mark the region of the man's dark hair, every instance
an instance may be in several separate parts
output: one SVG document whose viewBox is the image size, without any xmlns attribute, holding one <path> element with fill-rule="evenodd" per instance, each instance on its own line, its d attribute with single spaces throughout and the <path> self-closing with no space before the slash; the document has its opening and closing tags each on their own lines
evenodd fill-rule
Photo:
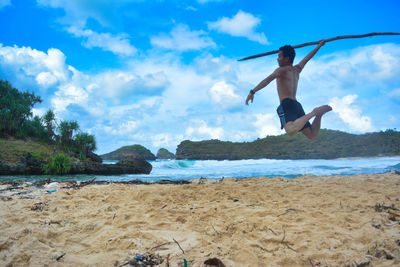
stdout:
<svg viewBox="0 0 400 267">
<path fill-rule="evenodd" d="M 286 45 L 279 48 L 279 50 L 283 52 L 283 56 L 285 57 L 289 57 L 290 62 L 293 64 L 294 59 L 296 54 L 295 55 L 295 51 L 292 46 L 288 45 Z"/>
</svg>

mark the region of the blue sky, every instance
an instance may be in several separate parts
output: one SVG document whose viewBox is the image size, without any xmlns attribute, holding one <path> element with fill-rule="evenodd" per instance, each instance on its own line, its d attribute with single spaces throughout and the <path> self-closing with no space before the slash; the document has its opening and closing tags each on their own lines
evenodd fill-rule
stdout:
<svg viewBox="0 0 400 267">
<path fill-rule="evenodd" d="M 180 141 L 217 139 L 231 141 L 250 141 L 270 135 L 282 134 L 276 111 L 278 100 L 275 81 L 256 94 L 254 103 L 248 106 L 244 104 L 248 92 L 277 67 L 276 55 L 240 62 L 236 59 L 276 49 L 285 44 L 294 45 L 342 35 L 361 34 L 373 32 L 400 32 L 400 1 L 341 1 L 261 1 L 207 0 L 178 1 L 149 0 L 0 0 L 0 78 L 8 80 L 17 88 L 23 91 L 27 90 L 41 96 L 44 102 L 34 107 L 34 115 L 41 115 L 52 108 L 59 120 L 77 120 L 83 131 L 95 134 L 98 145 L 97 153 L 104 154 L 125 145 L 142 144 L 155 154 L 161 146 L 174 152 Z M 301 74 L 297 97 L 307 113 L 321 104 L 331 104 L 334 110 L 323 117 L 322 127 L 354 133 L 363 133 L 400 127 L 400 36 L 379 36 L 368 38 L 343 40 L 327 43 L 307 65 Z M 311 46 L 296 50 L 296 63 L 311 50 Z"/>
</svg>

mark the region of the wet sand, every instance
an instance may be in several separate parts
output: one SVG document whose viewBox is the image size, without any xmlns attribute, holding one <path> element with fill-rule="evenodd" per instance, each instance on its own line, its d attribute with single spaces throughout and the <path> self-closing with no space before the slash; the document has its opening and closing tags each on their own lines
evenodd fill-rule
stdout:
<svg viewBox="0 0 400 267">
<path fill-rule="evenodd" d="M 185 258 L 190 266 L 203 266 L 206 259 L 217 257 L 227 266 L 400 266 L 400 261 L 400 194 L 400 175 L 393 173 L 347 176 L 319 177 L 306 176 L 294 179 L 272 178 L 224 179 L 220 181 L 195 181 L 186 185 L 161 184 L 143 185 L 109 184 L 105 185 L 90 185 L 77 189 L 61 189 L 50 194 L 41 189 L 32 193 L 34 197 L 26 199 L 27 194 L 11 194 L 11 190 L 3 190 L 0 195 L 0 266 L 121 266 L 138 253 L 153 253 L 163 258 L 164 262 L 157 266 L 167 266 L 167 257 L 170 266 L 182 266 Z M 1 185 L 0 189 L 5 189 L 10 185 Z"/>
</svg>

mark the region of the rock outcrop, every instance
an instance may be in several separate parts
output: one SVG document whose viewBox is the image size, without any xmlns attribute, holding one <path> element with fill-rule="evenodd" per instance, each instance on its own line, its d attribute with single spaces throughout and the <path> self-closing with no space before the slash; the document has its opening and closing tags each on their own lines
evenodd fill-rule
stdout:
<svg viewBox="0 0 400 267">
<path fill-rule="evenodd" d="M 134 145 L 130 146 L 125 146 L 118 149 L 112 152 L 105 154 L 101 155 L 102 160 L 119 160 L 129 158 L 141 158 L 147 160 L 156 160 L 156 157 L 151 151 L 144 147 L 140 145 Z"/>
<path fill-rule="evenodd" d="M 160 148 L 157 153 L 156 157 L 158 158 L 156 159 L 175 159 L 175 154 L 174 154 L 170 152 L 166 149 L 162 148 Z"/>
<path fill-rule="evenodd" d="M 152 165 L 145 160 L 137 158 L 133 159 L 125 159 L 120 161 L 116 164 L 103 164 L 91 161 L 86 161 L 71 163 L 70 174 L 97 174 L 104 175 L 127 174 L 149 174 L 152 169 Z"/>
<path fill-rule="evenodd" d="M 21 156 L 19 162 L 15 164 L 11 164 L 3 162 L 0 162 L 0 175 L 19 175 L 28 174 L 37 175 L 43 174 L 43 170 L 42 166 L 47 162 L 43 160 L 39 160 L 34 157 L 29 153 L 27 153 L 25 157 Z"/>
<path fill-rule="evenodd" d="M 87 157 L 88 158 L 93 161 L 95 162 L 102 163 L 103 159 L 98 155 L 92 152 L 88 152 Z"/>
<path fill-rule="evenodd" d="M 95 174 L 104 175 L 127 174 L 149 174 L 152 169 L 152 165 L 145 160 L 138 158 L 133 159 L 128 159 L 122 160 L 116 164 L 104 164 L 90 160 L 71 162 L 70 170 L 68 174 Z M 43 160 L 39 160 L 28 153 L 25 157 L 21 157 L 20 162 L 15 164 L 0 162 L 0 175 L 44 175 L 44 166 L 47 162 Z"/>
</svg>

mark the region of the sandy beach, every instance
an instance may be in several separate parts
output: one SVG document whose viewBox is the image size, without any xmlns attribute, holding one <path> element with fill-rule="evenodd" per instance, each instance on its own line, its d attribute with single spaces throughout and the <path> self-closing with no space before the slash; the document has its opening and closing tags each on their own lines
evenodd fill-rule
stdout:
<svg viewBox="0 0 400 267">
<path fill-rule="evenodd" d="M 194 181 L 190 184 L 180 185 L 169 184 L 133 185 L 120 184 L 88 185 L 78 189 L 58 188 L 57 192 L 48 193 L 43 189 L 27 194 L 17 194 L 11 190 L 6 190 L 10 185 L 0 185 L 0 266 L 121 266 L 135 257 L 136 253 L 158 255 L 164 260 L 159 266 L 184 266 L 185 259 L 188 266 L 204 266 L 204 261 L 211 258 L 217 258 L 226 266 L 400 266 L 400 175 L 392 172 L 383 174 L 323 177 L 306 176 L 294 179 L 270 178 L 224 179 L 220 181 Z M 26 190 L 29 185 L 20 185 Z"/>
</svg>

